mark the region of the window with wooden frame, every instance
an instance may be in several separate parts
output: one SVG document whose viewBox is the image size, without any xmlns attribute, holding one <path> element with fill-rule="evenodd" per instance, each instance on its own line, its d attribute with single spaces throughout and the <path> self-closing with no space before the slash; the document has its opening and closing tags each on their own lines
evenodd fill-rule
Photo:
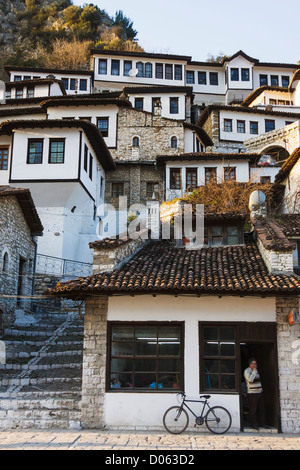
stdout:
<svg viewBox="0 0 300 470">
<path fill-rule="evenodd" d="M 224 119 L 224 132 L 232 132 L 232 119 Z"/>
<path fill-rule="evenodd" d="M 166 64 L 165 67 L 165 79 L 168 80 L 173 80 L 173 65 L 171 64 Z"/>
<path fill-rule="evenodd" d="M 98 68 L 98 74 L 102 75 L 106 75 L 107 73 L 107 59 L 99 59 Z"/>
<path fill-rule="evenodd" d="M 43 139 L 28 139 L 27 161 L 27 164 L 42 164 L 43 156 Z"/>
<path fill-rule="evenodd" d="M 208 183 L 216 182 L 217 178 L 217 168 L 215 167 L 208 167 L 204 169 L 205 173 L 205 184 L 210 184 Z"/>
<path fill-rule="evenodd" d="M 174 72 L 175 80 L 182 80 L 182 65 L 175 65 L 174 68 Z"/>
<path fill-rule="evenodd" d="M 145 78 L 152 78 L 152 64 L 149 62 L 148 61 L 145 65 Z"/>
<path fill-rule="evenodd" d="M 146 185 L 146 198 L 148 199 L 152 199 L 154 194 L 155 199 L 158 199 L 159 195 L 159 183 L 147 182 Z"/>
<path fill-rule="evenodd" d="M 224 181 L 236 181 L 236 168 L 234 167 L 225 167 L 224 170 Z"/>
<path fill-rule="evenodd" d="M 182 186 L 181 181 L 181 168 L 170 168 L 170 189 L 173 189 L 180 190 Z"/>
<path fill-rule="evenodd" d="M 174 97 L 171 97 L 170 100 L 170 114 L 178 114 L 179 112 L 179 99 Z"/>
<path fill-rule="evenodd" d="M 256 134 L 254 135 L 258 134 L 258 122 L 256 121 L 250 121 L 250 134 Z"/>
<path fill-rule="evenodd" d="M 209 72 L 209 75 L 210 85 L 217 86 L 218 84 L 218 73 L 216 72 Z"/>
<path fill-rule="evenodd" d="M 136 67 L 138 71 L 137 77 L 144 77 L 144 63 L 142 62 L 137 62 Z"/>
<path fill-rule="evenodd" d="M 113 182 L 111 188 L 112 186 L 112 198 L 118 198 L 118 197 L 123 195 L 124 193 L 124 183 L 122 182 Z"/>
<path fill-rule="evenodd" d="M 142 98 L 135 98 L 135 108 L 139 110 L 143 110 L 144 106 L 144 99 Z"/>
<path fill-rule="evenodd" d="M 243 243 L 243 230 L 241 226 L 237 225 L 231 225 L 222 224 L 218 225 L 205 225 L 204 230 L 204 244 L 210 246 L 217 246 L 238 245 Z"/>
<path fill-rule="evenodd" d="M 123 75 L 125 76 L 129 76 L 129 73 L 132 68 L 132 61 L 124 61 L 123 70 Z"/>
<path fill-rule="evenodd" d="M 51 164 L 59 164 L 64 163 L 65 145 L 65 138 L 61 139 L 57 139 L 51 138 L 49 141 L 49 158 L 48 162 Z"/>
<path fill-rule="evenodd" d="M 0 145 L 0 170 L 7 170 L 8 168 L 8 160 L 9 146 Z"/>
<path fill-rule="evenodd" d="M 274 130 L 275 130 L 275 120 L 266 119 L 265 122 L 265 132 L 270 132 Z"/>
<path fill-rule="evenodd" d="M 101 118 L 97 118 L 97 126 L 103 137 L 108 137 L 109 129 L 109 117 L 99 117 Z"/>
<path fill-rule="evenodd" d="M 155 65 L 155 78 L 159 79 L 163 79 L 163 64 L 157 63 Z"/>
<path fill-rule="evenodd" d="M 141 391 L 158 392 L 163 390 L 176 391 L 183 389 L 183 367 L 184 361 L 183 336 L 183 322 L 166 323 L 118 323 L 108 322 L 108 350 L 107 391 Z"/>
<path fill-rule="evenodd" d="M 237 68 L 232 68 L 230 69 L 231 75 L 231 81 L 239 81 L 239 69 Z"/>
<path fill-rule="evenodd" d="M 172 136 L 171 139 L 171 148 L 177 148 L 177 144 L 178 144 L 177 138 L 176 136 Z"/>
<path fill-rule="evenodd" d="M 197 168 L 186 168 L 186 189 L 189 190 L 193 189 L 197 187 Z"/>
<path fill-rule="evenodd" d="M 120 75 L 120 61 L 118 60 L 112 60 L 111 63 L 111 75 L 116 76 Z"/>
<path fill-rule="evenodd" d="M 240 133 L 245 133 L 245 121 L 243 120 L 237 120 L 237 132 Z"/>
<path fill-rule="evenodd" d="M 200 341 L 200 369 L 201 391 L 210 392 L 234 392 L 238 390 L 237 375 L 237 337 L 235 325 L 208 324 L 200 325 L 199 331 Z"/>
</svg>

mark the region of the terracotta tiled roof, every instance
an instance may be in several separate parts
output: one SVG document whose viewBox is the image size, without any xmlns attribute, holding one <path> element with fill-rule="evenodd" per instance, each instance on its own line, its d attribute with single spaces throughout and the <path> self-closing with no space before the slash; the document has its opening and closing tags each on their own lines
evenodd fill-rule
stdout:
<svg viewBox="0 0 300 470">
<path fill-rule="evenodd" d="M 265 218 L 260 218 L 262 219 L 252 221 L 256 233 L 259 239 L 267 250 L 283 251 L 288 251 L 293 249 L 293 245 L 286 237 L 284 233 L 280 227 L 272 220 Z"/>
<path fill-rule="evenodd" d="M 276 223 L 280 226 L 286 237 L 300 236 L 300 214 L 282 214 L 275 219 Z"/>
<path fill-rule="evenodd" d="M 215 247 L 190 250 L 179 248 L 167 241 L 148 243 L 140 250 L 134 254 L 130 260 L 121 267 L 110 273 L 103 273 L 63 283 L 58 283 L 56 287 L 48 292 L 54 295 L 73 298 L 83 298 L 90 295 L 137 294 L 190 294 L 199 295 L 203 294 L 220 295 L 254 295 L 258 296 L 300 294 L 300 277 L 294 276 L 269 274 L 256 245 L 252 244 L 241 246 Z"/>
</svg>

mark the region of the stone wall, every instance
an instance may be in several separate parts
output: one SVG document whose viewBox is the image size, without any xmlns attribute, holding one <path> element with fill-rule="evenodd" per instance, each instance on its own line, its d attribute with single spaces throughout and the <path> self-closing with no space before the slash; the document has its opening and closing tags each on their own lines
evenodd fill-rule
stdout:
<svg viewBox="0 0 300 470">
<path fill-rule="evenodd" d="M 287 433 L 300 433 L 300 339 L 300 326 L 299 322 L 291 327 L 288 321 L 288 314 L 292 308 L 296 308 L 299 314 L 299 299 L 294 297 L 285 297 L 281 298 L 277 298 L 276 305 L 277 327 L 278 357 L 280 403 L 282 432 Z"/>
<path fill-rule="evenodd" d="M 184 128 L 182 122 L 178 120 L 163 118 L 159 115 L 128 108 L 119 108 L 117 132 L 118 144 L 117 149 L 111 149 L 112 156 L 118 161 L 139 160 L 145 161 L 150 160 L 155 160 L 156 155 L 172 155 L 184 152 Z M 171 148 L 171 136 L 177 136 L 177 148 Z M 132 141 L 135 136 L 139 137 L 139 148 L 132 147 Z"/>
<path fill-rule="evenodd" d="M 158 196 L 159 200 L 163 200 L 164 196 L 164 178 L 162 168 L 158 169 L 153 161 L 152 164 L 132 163 L 117 164 L 117 170 L 112 172 L 107 172 L 106 177 L 105 199 L 106 203 L 111 204 L 118 208 L 118 198 L 112 198 L 112 187 L 113 183 L 123 183 L 124 187 L 123 195 L 127 197 L 128 206 L 138 203 L 145 204 L 148 199 L 147 194 L 147 183 L 158 183 Z"/>
<path fill-rule="evenodd" d="M 0 197 L 0 269 L 1 273 L 0 280 L 0 294 L 15 296 L 18 292 L 20 259 L 22 260 L 21 287 L 21 296 L 30 296 L 32 293 L 33 274 L 35 255 L 35 246 L 28 226 L 21 208 L 15 196 Z M 30 311 L 32 301 L 21 299 L 18 306 L 16 297 L 4 299 L 0 301 L 0 307 L 3 312 L 3 325 L 4 327 L 14 322 L 16 306 L 26 311 Z M 6 257 L 7 263 L 4 263 Z"/>
<path fill-rule="evenodd" d="M 107 315 L 108 301 L 107 297 L 98 297 L 86 300 L 85 308 L 84 331 L 83 364 L 82 389 L 82 412 L 81 423 L 83 428 L 94 429 L 101 429 L 104 425 L 103 419 L 106 376 L 107 325 Z"/>
<path fill-rule="evenodd" d="M 246 140 L 244 143 L 247 152 L 254 153 L 262 153 L 272 146 L 280 146 L 285 149 L 291 154 L 295 149 L 299 147 L 300 143 L 300 129 L 299 120 L 289 125 L 250 139 Z"/>
</svg>

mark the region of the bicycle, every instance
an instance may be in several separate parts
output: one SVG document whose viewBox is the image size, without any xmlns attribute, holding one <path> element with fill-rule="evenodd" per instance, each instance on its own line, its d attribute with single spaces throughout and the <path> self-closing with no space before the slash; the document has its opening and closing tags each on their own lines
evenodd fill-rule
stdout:
<svg viewBox="0 0 300 470">
<path fill-rule="evenodd" d="M 205 423 L 209 431 L 215 434 L 224 434 L 230 429 L 232 421 L 231 415 L 227 409 L 221 406 L 216 406 L 210 407 L 208 401 L 211 396 L 209 395 L 202 395 L 199 400 L 186 399 L 186 393 L 179 393 L 176 398 L 181 397 L 182 401 L 180 406 L 173 406 L 166 410 L 163 417 L 163 423 L 166 430 L 172 434 L 179 434 L 185 431 L 189 423 L 189 416 L 185 408 L 186 408 L 195 416 L 195 426 L 204 424 Z M 203 404 L 201 415 L 198 416 L 187 404 L 191 402 Z M 208 408 L 207 412 L 204 415 L 204 411 L 207 406 Z M 205 400 L 201 400 L 202 397 Z"/>
</svg>

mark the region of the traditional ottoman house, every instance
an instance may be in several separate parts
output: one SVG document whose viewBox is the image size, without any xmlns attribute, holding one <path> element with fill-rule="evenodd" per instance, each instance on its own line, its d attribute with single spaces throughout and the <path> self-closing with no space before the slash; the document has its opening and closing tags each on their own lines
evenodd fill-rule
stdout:
<svg viewBox="0 0 300 470">
<path fill-rule="evenodd" d="M 15 318 L 16 310 L 17 309 L 27 312 L 31 311 L 31 302 L 24 298 L 33 295 L 37 239 L 42 235 L 43 227 L 29 189 L 6 186 L 0 186 L 0 268 L 1 272 L 0 279 L 0 329 L 12 323 Z"/>
<path fill-rule="evenodd" d="M 22 186 L 30 189 L 31 193 L 44 227 L 44 237 L 38 241 L 38 253 L 41 262 L 60 265 L 66 260 L 72 261 L 70 271 L 81 270 L 80 265 L 76 267 L 76 263 L 92 263 L 92 257 L 87 247 L 89 242 L 94 239 L 99 223 L 96 212 L 97 206 L 104 201 L 105 183 L 105 172 L 115 168 L 112 157 L 98 129 L 94 124 L 82 120 L 38 119 L 36 120 L 25 120 L 5 121 L 0 126 L 1 158 L 1 184 L 17 187 Z"/>
<path fill-rule="evenodd" d="M 59 284 L 50 293 L 56 297 L 85 300 L 85 329 L 82 395 L 82 426 L 87 428 L 130 429 L 162 429 L 162 416 L 168 407 L 177 403 L 176 394 L 181 390 L 193 397 L 209 393 L 213 404 L 226 406 L 232 416 L 232 431 L 239 431 L 246 426 L 247 409 L 244 401 L 243 374 L 249 357 L 256 356 L 262 377 L 267 409 L 267 424 L 280 432 L 299 432 L 299 368 L 297 348 L 300 324 L 290 326 L 288 319 L 289 311 L 299 308 L 300 279 L 292 271 L 292 246 L 281 231 L 274 232 L 267 224 L 254 226 L 253 234 L 258 240 L 218 239 L 218 246 L 209 243 L 198 249 L 187 249 L 182 243 L 163 240 L 146 241 L 122 239 L 98 241 L 90 245 L 94 250 L 94 276 Z M 219 226 L 223 224 L 222 217 L 214 223 Z"/>
</svg>

